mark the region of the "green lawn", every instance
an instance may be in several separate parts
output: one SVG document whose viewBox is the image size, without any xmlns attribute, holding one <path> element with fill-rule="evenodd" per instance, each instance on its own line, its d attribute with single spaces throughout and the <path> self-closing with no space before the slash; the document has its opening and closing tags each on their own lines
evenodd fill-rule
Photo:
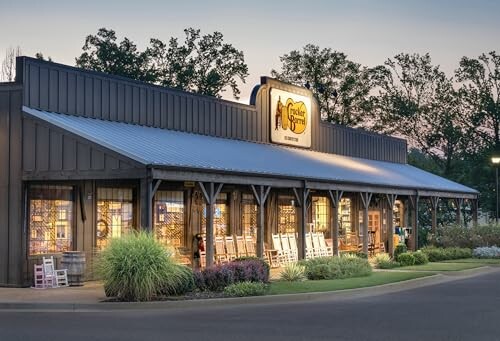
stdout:
<svg viewBox="0 0 500 341">
<path fill-rule="evenodd" d="M 462 262 L 458 263 L 448 262 L 431 262 L 424 265 L 418 265 L 396 268 L 393 270 L 405 270 L 428 271 L 457 271 L 470 269 L 480 267 L 484 264 L 476 263 L 472 263 Z"/>
<path fill-rule="evenodd" d="M 434 273 L 418 272 L 375 272 L 368 276 L 362 277 L 333 280 L 319 280 L 299 282 L 284 282 L 280 281 L 272 282 L 270 286 L 270 290 L 269 294 L 290 294 L 297 293 L 320 292 L 333 291 L 345 289 L 361 288 L 408 280 L 432 275 Z"/>
<path fill-rule="evenodd" d="M 453 260 L 443 261 L 443 263 L 469 263 L 487 265 L 500 265 L 500 259 L 482 259 L 472 258 L 468 258 L 466 259 L 461 259 Z"/>
</svg>

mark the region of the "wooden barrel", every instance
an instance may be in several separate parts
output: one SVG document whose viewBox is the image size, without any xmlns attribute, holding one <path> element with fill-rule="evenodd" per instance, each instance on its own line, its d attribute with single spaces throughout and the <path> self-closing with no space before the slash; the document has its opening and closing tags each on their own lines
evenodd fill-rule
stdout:
<svg viewBox="0 0 500 341">
<path fill-rule="evenodd" d="M 67 269 L 68 281 L 70 286 L 82 286 L 84 281 L 85 265 L 86 261 L 84 253 L 79 251 L 67 251 L 63 253 L 61 264 L 63 269 Z"/>
</svg>

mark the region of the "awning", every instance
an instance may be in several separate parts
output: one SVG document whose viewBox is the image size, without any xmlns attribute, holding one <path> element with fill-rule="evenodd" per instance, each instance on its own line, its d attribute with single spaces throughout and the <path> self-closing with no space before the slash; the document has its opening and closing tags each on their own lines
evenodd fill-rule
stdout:
<svg viewBox="0 0 500 341">
<path fill-rule="evenodd" d="M 371 186 L 477 195 L 478 191 L 409 165 L 343 156 L 271 144 L 267 144 L 201 135 L 123 123 L 114 122 L 49 112 L 23 107 L 23 111 L 27 114 L 77 135 L 91 142 L 104 147 L 150 167 L 165 167 L 227 173 L 246 174 L 253 176 L 284 177 L 314 181 L 356 184 Z"/>
</svg>

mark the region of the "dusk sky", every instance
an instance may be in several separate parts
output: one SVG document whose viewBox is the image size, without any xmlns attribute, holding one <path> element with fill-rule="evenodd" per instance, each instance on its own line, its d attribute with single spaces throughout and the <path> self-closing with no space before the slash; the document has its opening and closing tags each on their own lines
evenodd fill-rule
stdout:
<svg viewBox="0 0 500 341">
<path fill-rule="evenodd" d="M 39 51 L 57 62 L 73 65 L 75 57 L 79 55 L 86 35 L 95 34 L 100 27 L 115 29 L 120 39 L 126 36 L 144 48 L 152 36 L 166 41 L 172 36 L 183 37 L 183 29 L 189 27 L 201 28 L 202 33 L 210 33 L 216 30 L 222 32 L 227 42 L 244 51 L 250 74 L 245 85 L 241 87 L 243 101 L 248 101 L 252 87 L 258 83 L 260 75 L 268 75 L 273 68 L 280 68 L 279 56 L 294 49 L 301 49 L 307 42 L 345 52 L 351 60 L 370 66 L 376 65 L 400 52 L 430 52 L 434 63 L 439 65 L 451 75 L 462 56 L 477 57 L 481 52 L 500 51 L 500 26 L 499 21 L 500 1 L 487 0 L 465 1 L 460 0 L 378 1 L 272 1 L 266 0 L 234 1 L 109 1 L 89 0 L 76 2 L 51 0 L 37 1 L 12 1 L 0 0 L 0 60 L 8 47 L 20 46 L 24 54 L 33 55 Z M 229 90 L 225 96 L 232 96 Z"/>
</svg>

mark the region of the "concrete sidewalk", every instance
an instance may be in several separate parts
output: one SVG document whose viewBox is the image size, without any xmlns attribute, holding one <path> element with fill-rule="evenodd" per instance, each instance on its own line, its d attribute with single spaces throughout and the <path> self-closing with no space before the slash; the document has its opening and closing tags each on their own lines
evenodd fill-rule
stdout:
<svg viewBox="0 0 500 341">
<path fill-rule="evenodd" d="M 148 302 L 102 302 L 106 299 L 102 284 L 98 282 L 86 282 L 84 287 L 72 287 L 52 289 L 14 288 L 0 288 L 0 310 L 39 311 L 97 311 L 169 309 L 197 308 L 246 304 L 278 304 L 296 302 L 308 302 L 318 300 L 337 300 L 358 298 L 386 294 L 464 279 L 494 272 L 500 272 L 500 268 L 487 266 L 462 271 L 450 272 L 410 280 L 363 288 L 341 290 L 329 292 L 304 293 L 280 295 L 275 295 L 235 298 L 224 298 L 193 300 L 179 300 Z"/>
</svg>

